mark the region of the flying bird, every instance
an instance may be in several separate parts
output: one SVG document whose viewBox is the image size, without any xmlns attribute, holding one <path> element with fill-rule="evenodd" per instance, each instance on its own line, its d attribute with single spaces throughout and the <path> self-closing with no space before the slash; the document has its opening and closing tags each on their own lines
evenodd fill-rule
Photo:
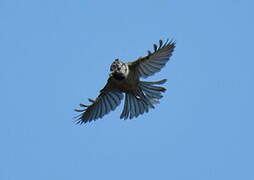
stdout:
<svg viewBox="0 0 254 180">
<path fill-rule="evenodd" d="M 82 112 L 76 117 L 78 124 L 86 123 L 101 118 L 105 115 L 114 110 L 119 105 L 125 94 L 125 100 L 123 110 L 120 116 L 121 119 L 131 119 L 138 116 L 148 112 L 150 108 L 154 108 L 154 105 L 159 103 L 159 99 L 163 98 L 162 93 L 166 91 L 165 87 L 157 86 L 166 83 L 166 79 L 158 81 L 141 81 L 140 78 L 146 78 L 153 75 L 161 70 L 169 60 L 174 50 L 175 46 L 175 42 L 173 40 L 164 42 L 160 39 L 158 45 L 154 44 L 153 47 L 153 52 L 149 51 L 147 55 L 139 58 L 132 62 L 123 62 L 116 58 L 112 64 L 111 63 L 109 77 L 106 84 L 103 89 L 100 90 L 100 94 L 95 100 L 88 98 L 91 104 L 89 105 L 79 104 L 84 109 L 78 110 L 76 109 L 77 112 Z"/>
</svg>

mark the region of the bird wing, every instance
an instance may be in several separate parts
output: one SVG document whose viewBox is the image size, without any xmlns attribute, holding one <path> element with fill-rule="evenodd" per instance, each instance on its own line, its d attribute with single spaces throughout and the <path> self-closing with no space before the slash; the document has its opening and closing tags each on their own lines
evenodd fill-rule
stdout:
<svg viewBox="0 0 254 180">
<path fill-rule="evenodd" d="M 109 80 L 105 87 L 101 90 L 99 95 L 95 100 L 89 99 L 88 99 L 91 103 L 92 104 L 88 105 L 81 104 L 79 105 L 85 109 L 80 110 L 76 110 L 74 111 L 81 112 L 81 114 L 75 118 L 77 118 L 77 123 L 80 124 L 90 122 L 99 118 L 101 118 L 105 115 L 109 113 L 111 111 L 115 110 L 115 109 L 120 103 L 123 98 L 123 93 L 120 91 L 116 89 L 112 88 L 112 87 Z"/>
<path fill-rule="evenodd" d="M 167 40 L 164 44 L 162 40 L 159 41 L 159 45 L 158 47 L 155 43 L 153 46 L 154 48 L 154 52 L 148 51 L 148 55 L 144 57 L 142 57 L 133 62 L 132 62 L 129 64 L 130 68 L 134 69 L 139 77 L 147 78 L 147 77 L 152 75 L 161 70 L 165 65 L 169 59 L 173 52 L 175 47 L 175 42 Z"/>
</svg>

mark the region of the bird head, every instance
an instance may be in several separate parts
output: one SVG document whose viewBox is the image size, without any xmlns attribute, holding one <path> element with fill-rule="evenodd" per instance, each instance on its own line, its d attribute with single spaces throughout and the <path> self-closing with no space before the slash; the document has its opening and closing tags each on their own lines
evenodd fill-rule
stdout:
<svg viewBox="0 0 254 180">
<path fill-rule="evenodd" d="M 115 78 L 117 79 L 121 79 L 126 77 L 128 73 L 128 66 L 127 64 L 123 62 L 118 59 L 115 59 L 113 63 L 111 64 L 110 69 L 110 76 L 117 77 Z M 123 77 L 121 78 L 117 78 L 118 77 Z"/>
</svg>

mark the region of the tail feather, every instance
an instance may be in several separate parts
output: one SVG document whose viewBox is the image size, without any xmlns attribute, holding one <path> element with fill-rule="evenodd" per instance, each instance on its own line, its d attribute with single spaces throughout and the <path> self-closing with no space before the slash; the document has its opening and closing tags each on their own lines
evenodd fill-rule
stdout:
<svg viewBox="0 0 254 180">
<path fill-rule="evenodd" d="M 144 112 L 148 112 L 149 108 L 154 108 L 153 103 L 148 100 L 145 96 L 139 99 L 134 96 L 133 94 L 127 93 L 126 93 L 125 97 L 125 101 L 124 108 L 121 114 L 120 118 L 123 119 L 131 119 L 138 116 L 142 114 L 144 114 Z"/>
<path fill-rule="evenodd" d="M 144 93 L 149 97 L 153 99 L 159 99 L 163 97 L 164 96 L 162 96 L 160 91 L 157 91 L 145 86 L 140 85 L 141 88 L 143 93 Z"/>
<path fill-rule="evenodd" d="M 128 95 L 127 93 L 125 96 L 125 101 L 123 110 L 120 116 L 121 120 L 122 118 L 127 119 L 129 115 L 129 98 L 127 97 Z"/>
<path fill-rule="evenodd" d="M 155 86 L 155 85 L 162 84 L 166 82 L 166 79 L 164 79 L 159 81 L 149 82 L 141 81 L 139 85 L 139 91 L 135 95 L 130 93 L 126 93 L 125 98 L 125 102 L 123 110 L 120 117 L 122 119 L 131 119 L 140 115 L 144 113 L 144 112 L 148 112 L 150 108 L 154 108 L 154 104 L 158 104 L 160 99 L 164 96 L 161 94 L 167 90 L 163 87 L 159 86 Z"/>
<path fill-rule="evenodd" d="M 144 84 L 148 84 L 150 85 L 157 84 L 158 85 L 163 84 L 168 80 L 166 79 L 162 79 L 164 80 L 154 81 L 140 81 Z"/>
</svg>

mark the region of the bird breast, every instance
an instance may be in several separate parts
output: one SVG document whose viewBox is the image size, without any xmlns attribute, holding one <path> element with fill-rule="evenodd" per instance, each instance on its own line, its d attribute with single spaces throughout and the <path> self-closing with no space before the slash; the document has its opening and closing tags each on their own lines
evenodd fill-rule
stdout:
<svg viewBox="0 0 254 180">
<path fill-rule="evenodd" d="M 131 93 L 137 92 L 136 91 L 138 87 L 138 83 L 139 81 L 138 76 L 136 76 L 134 71 L 130 70 L 127 65 L 128 70 L 126 71 L 129 73 L 123 74 L 120 75 L 120 74 L 113 76 L 113 82 L 116 88 L 120 90 L 121 91 Z"/>
</svg>

